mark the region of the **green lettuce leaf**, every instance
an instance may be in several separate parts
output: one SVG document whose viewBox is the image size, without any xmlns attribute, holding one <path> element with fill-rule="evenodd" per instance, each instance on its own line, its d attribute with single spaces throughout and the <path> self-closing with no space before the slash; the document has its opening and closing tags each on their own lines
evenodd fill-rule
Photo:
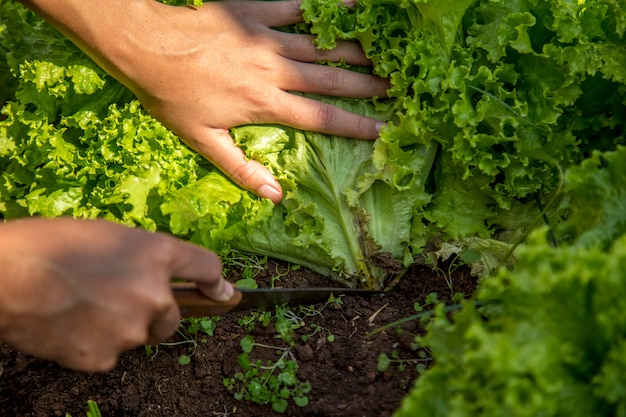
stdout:
<svg viewBox="0 0 626 417">
<path fill-rule="evenodd" d="M 414 389 L 403 401 L 395 416 L 404 417 L 422 414 L 435 417 L 456 415 L 469 416 L 595 416 L 620 415 L 626 405 L 625 387 L 623 378 L 626 320 L 623 313 L 626 288 L 626 273 L 623 266 L 626 261 L 626 240 L 625 236 L 615 239 L 608 251 L 597 246 L 591 248 L 577 245 L 555 249 L 546 242 L 542 233 L 537 233 L 528 245 L 519 248 L 519 257 L 513 270 L 501 269 L 495 277 L 486 280 L 477 297 L 483 304 L 478 308 L 473 300 L 466 302 L 462 311 L 454 315 L 453 322 L 442 307 L 421 343 L 431 351 L 436 361 L 416 382 Z"/>
<path fill-rule="evenodd" d="M 426 176 L 414 175 L 421 170 L 419 166 L 407 167 L 403 160 L 408 158 L 407 153 L 397 149 L 385 149 L 383 141 L 373 147 L 371 142 L 322 135 L 279 126 L 248 126 L 233 130 L 234 140 L 252 157 L 264 163 L 276 173 L 285 193 L 284 201 L 272 210 L 270 218 L 260 222 L 251 230 L 244 230 L 221 237 L 239 250 L 281 258 L 310 268 L 352 286 L 380 288 L 390 270 L 397 272 L 413 261 L 409 246 L 411 234 L 410 224 L 418 207 L 429 201 L 423 190 Z M 202 206 L 193 195 L 211 195 L 192 191 L 183 199 L 179 193 L 174 194 L 165 211 L 174 216 L 176 212 L 191 213 L 191 207 Z M 341 106 L 365 114 L 375 114 L 374 108 L 366 103 L 356 101 L 352 103 L 336 103 Z M 194 219 L 187 215 L 183 224 L 193 224 L 195 231 L 207 229 L 195 223 L 204 221 L 206 215 L 198 211 Z M 233 214 L 232 201 L 218 209 L 229 217 Z M 380 154 L 391 152 L 403 163 L 396 163 Z M 198 240 L 198 235 L 192 235 L 191 240 Z M 245 211 L 234 217 L 245 216 Z M 381 159 L 380 167 L 374 162 Z"/>
<path fill-rule="evenodd" d="M 355 112 L 372 115 L 389 121 L 376 142 L 331 137 L 279 126 L 245 126 L 231 130 L 237 144 L 275 173 L 285 191 L 285 201 L 274 207 L 241 190 L 147 114 L 129 91 L 107 75 L 68 41 L 16 2 L 0 3 L 0 60 L 11 76 L 0 122 L 0 212 L 4 218 L 39 215 L 52 216 L 100 217 L 151 230 L 163 230 L 222 252 L 235 248 L 302 264 L 351 286 L 383 288 L 387 279 L 416 260 L 432 259 L 442 242 L 481 248 L 485 262 L 499 257 L 488 248 L 499 248 L 523 237 L 564 181 L 561 174 L 593 155 L 613 151 L 623 143 L 626 114 L 626 58 L 623 2 L 612 0 L 563 1 L 555 0 L 463 0 L 362 0 L 353 9 L 329 0 L 303 1 L 305 23 L 296 28 L 317 35 L 317 46 L 330 49 L 339 40 L 358 40 L 373 64 L 371 72 L 391 79 L 389 98 L 369 100 L 323 99 Z M 546 218 L 555 225 L 571 214 L 566 205 L 576 191 L 573 180 L 561 198 L 561 209 L 547 211 Z M 566 229 L 558 238 L 567 241 L 585 233 L 586 227 Z M 600 223 L 588 219 L 590 229 Z"/>
<path fill-rule="evenodd" d="M 613 241 L 626 233 L 626 172 L 626 148 L 620 147 L 616 151 L 603 153 L 595 152 L 580 165 L 569 169 L 565 177 L 565 185 L 569 198 L 562 202 L 559 209 L 568 220 L 558 226 L 559 234 L 572 240 L 575 244 L 590 247 L 598 246 L 604 248 L 610 247 Z"/>
</svg>

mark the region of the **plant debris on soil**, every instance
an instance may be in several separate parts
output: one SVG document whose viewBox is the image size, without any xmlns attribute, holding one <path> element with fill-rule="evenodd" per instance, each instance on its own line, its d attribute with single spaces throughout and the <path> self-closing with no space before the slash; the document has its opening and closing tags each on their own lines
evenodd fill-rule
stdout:
<svg viewBox="0 0 626 417">
<path fill-rule="evenodd" d="M 320 313 L 306 317 L 304 326 L 296 330 L 297 335 L 311 334 L 314 328 L 326 329 L 304 340 L 297 338 L 292 350 L 298 365 L 297 377 L 301 381 L 308 381 L 312 388 L 307 394 L 309 404 L 299 408 L 290 399 L 286 413 L 275 413 L 271 406 L 235 399 L 233 393 L 224 386 L 223 380 L 241 371 L 236 358 L 242 353 L 241 339 L 249 333 L 258 344 L 279 345 L 274 327 L 257 324 L 252 330 L 239 323 L 245 312 L 219 317 L 214 333 L 196 346 L 187 365 L 179 365 L 179 356 L 189 354 L 189 346 L 178 333 L 149 355 L 146 348 L 137 348 L 122 355 L 115 369 L 106 373 L 87 373 L 68 370 L 53 363 L 28 356 L 0 343 L 0 416 L 86 416 L 88 399 L 95 401 L 104 417 L 129 416 L 186 416 L 233 416 L 260 417 L 265 416 L 384 417 L 392 415 L 419 375 L 416 364 L 429 365 L 430 357 L 415 346 L 415 335 L 424 333 L 424 329 L 418 321 L 412 321 L 372 334 L 378 328 L 415 314 L 414 303 L 424 304 L 429 294 L 436 293 L 439 300 L 451 300 L 454 294 L 461 293 L 470 296 L 476 288 L 476 278 L 471 276 L 466 268 L 457 268 L 452 277 L 447 277 L 427 266 L 415 266 L 408 270 L 391 291 L 382 296 L 367 297 L 341 296 L 341 302 L 315 306 Z M 257 279 L 260 287 L 268 286 L 272 277 L 268 271 L 283 271 L 284 275 L 273 285 L 287 287 L 325 287 L 337 285 L 328 279 L 303 268 L 295 270 L 280 262 L 270 261 L 266 270 Z M 393 361 L 383 372 L 378 367 L 378 358 L 381 354 L 400 359 L 411 359 L 402 366 Z"/>
</svg>

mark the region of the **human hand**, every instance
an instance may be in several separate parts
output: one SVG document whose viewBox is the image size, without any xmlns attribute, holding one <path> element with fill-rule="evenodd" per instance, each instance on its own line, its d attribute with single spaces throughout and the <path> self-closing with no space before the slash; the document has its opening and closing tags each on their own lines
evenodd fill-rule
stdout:
<svg viewBox="0 0 626 417">
<path fill-rule="evenodd" d="M 268 170 L 256 161 L 247 159 L 242 151 L 234 145 L 227 128 L 252 123 L 278 123 L 302 129 L 362 139 L 375 139 L 382 123 L 378 120 L 357 115 L 326 104 L 289 93 L 295 91 L 360 98 L 386 95 L 387 81 L 374 76 L 311 63 L 326 59 L 337 61 L 344 57 L 349 64 L 370 65 L 358 44 L 343 42 L 333 51 L 321 52 L 314 45 L 312 36 L 283 33 L 270 28 L 302 21 L 299 1 L 250 2 L 246 1 L 207 2 L 197 9 L 158 5 L 154 8 L 159 16 L 153 26 L 162 33 L 141 41 L 153 44 L 142 61 L 135 59 L 125 71 L 133 89 L 147 110 L 173 130 L 191 147 L 207 158 L 241 186 L 277 203 L 282 199 L 281 187 Z"/>
<path fill-rule="evenodd" d="M 276 203 L 282 199 L 282 189 L 270 171 L 256 161 L 247 159 L 242 150 L 235 146 L 227 129 L 245 124 L 277 123 L 307 130 L 360 139 L 375 139 L 382 124 L 380 120 L 353 114 L 330 105 L 290 93 L 294 91 L 354 98 L 384 97 L 390 82 L 379 77 L 313 63 L 320 60 L 341 61 L 357 65 L 370 65 L 359 45 L 351 42 L 340 42 L 333 51 L 320 51 L 313 45 L 313 36 L 280 32 L 271 28 L 302 22 L 300 1 L 232 1 L 208 2 L 200 7 L 175 7 L 149 0 L 101 0 L 95 4 L 81 0 L 22 0 L 26 5 L 37 10 L 71 38 L 106 70 L 132 90 L 149 112 L 176 133 L 185 143 L 205 157 L 241 186 Z"/>
<path fill-rule="evenodd" d="M 180 321 L 180 313 L 170 287 L 170 278 L 177 277 L 196 282 L 205 295 L 216 300 L 228 300 L 233 294 L 233 287 L 221 277 L 222 268 L 218 257 L 213 253 L 165 234 L 153 233 L 100 220 L 46 219 L 32 218 L 0 224 L 0 340 L 26 353 L 57 362 L 68 368 L 87 371 L 104 371 L 113 368 L 121 353 L 134 347 L 159 343 L 174 333 Z"/>
</svg>

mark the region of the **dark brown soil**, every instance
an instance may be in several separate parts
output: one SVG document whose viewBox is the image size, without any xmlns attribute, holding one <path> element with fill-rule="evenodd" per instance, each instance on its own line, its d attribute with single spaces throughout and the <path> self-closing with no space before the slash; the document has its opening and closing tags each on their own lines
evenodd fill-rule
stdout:
<svg viewBox="0 0 626 417">
<path fill-rule="evenodd" d="M 414 321 L 378 333 L 368 337 L 368 333 L 382 326 L 415 313 L 414 303 L 424 304 L 425 296 L 434 291 L 440 300 L 450 300 L 453 294 L 443 276 L 424 266 L 414 266 L 400 279 L 392 290 L 380 298 L 342 297 L 343 304 L 316 305 L 317 313 L 303 318 L 306 325 L 296 330 L 298 336 L 312 333 L 316 326 L 327 329 L 311 337 L 304 343 L 299 336 L 290 350 L 298 364 L 298 379 L 310 382 L 309 404 L 301 409 L 290 400 L 288 410 L 283 414 L 275 413 L 270 406 L 236 399 L 223 383 L 223 379 L 241 371 L 236 359 L 243 352 L 239 341 L 247 334 L 251 334 L 256 342 L 276 346 L 288 346 L 279 338 L 272 324 L 265 326 L 259 323 L 250 331 L 239 323 L 246 313 L 221 316 L 213 335 L 197 345 L 189 364 L 181 365 L 177 361 L 181 354 L 187 354 L 190 344 L 161 345 L 152 359 L 143 347 L 124 353 L 114 371 L 101 374 L 80 373 L 64 369 L 55 364 L 30 357 L 0 343 L 0 416 L 85 416 L 88 400 L 95 400 L 103 417 L 128 416 L 186 416 L 238 416 L 253 417 L 272 416 L 377 417 L 391 416 L 418 376 L 415 363 L 428 364 L 430 359 L 414 348 L 414 336 L 423 331 L 419 323 Z M 317 287 L 334 285 L 325 278 L 304 269 L 290 271 L 275 284 L 287 287 Z M 464 270 L 458 269 L 453 278 L 454 291 L 469 295 L 476 289 L 476 281 Z M 383 353 L 403 359 L 413 359 L 403 369 L 395 362 L 384 372 L 377 370 L 377 359 Z M 249 355 L 254 358 L 270 355 L 277 355 L 271 349 L 255 348 Z M 270 263 L 268 271 L 286 270 L 283 264 Z M 185 341 L 181 335 L 174 335 L 169 342 Z M 334 341 L 327 341 L 328 332 L 334 336 Z"/>
</svg>

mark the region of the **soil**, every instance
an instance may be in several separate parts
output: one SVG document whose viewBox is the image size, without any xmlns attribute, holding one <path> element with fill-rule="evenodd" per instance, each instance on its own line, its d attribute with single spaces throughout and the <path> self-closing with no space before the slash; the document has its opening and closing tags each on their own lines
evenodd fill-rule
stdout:
<svg viewBox="0 0 626 417">
<path fill-rule="evenodd" d="M 241 324 L 243 319 L 251 317 L 251 313 L 230 314 L 219 318 L 213 335 L 197 342 L 189 364 L 179 365 L 179 355 L 191 353 L 182 333 L 174 336 L 149 355 L 145 348 L 138 348 L 122 355 L 116 368 L 108 373 L 81 373 L 62 368 L 55 364 L 25 355 L 0 343 L 0 416 L 86 416 L 88 399 L 95 401 L 103 417 L 130 416 L 186 416 L 233 416 L 256 417 L 270 416 L 331 417 L 384 417 L 392 415 L 419 375 L 416 364 L 428 365 L 433 360 L 414 346 L 415 336 L 425 331 L 418 321 L 411 321 L 371 335 L 372 331 L 395 321 L 415 314 L 414 303 L 424 304 L 427 294 L 435 292 L 439 300 L 451 300 L 454 293 L 472 294 L 476 287 L 476 280 L 466 269 L 458 268 L 452 277 L 453 292 L 444 276 L 428 267 L 415 265 L 385 295 L 370 297 L 343 296 L 340 303 L 329 303 L 314 306 L 314 314 L 303 315 L 301 310 L 293 309 L 306 324 L 295 330 L 297 337 L 291 347 L 278 337 L 273 324 L 265 325 L 257 323 L 251 331 Z M 255 342 L 287 348 L 298 364 L 297 378 L 311 384 L 307 406 L 297 407 L 291 399 L 285 414 L 275 413 L 269 404 L 262 405 L 249 401 L 235 399 L 234 393 L 224 386 L 223 379 L 242 371 L 236 359 L 243 353 L 240 342 L 246 334 L 252 335 Z M 305 269 L 289 269 L 281 262 L 270 262 L 266 271 L 278 271 L 286 274 L 274 285 L 288 287 L 312 287 L 337 286 L 326 278 Z M 254 360 L 278 357 L 275 349 L 255 347 L 249 355 Z M 390 357 L 412 360 L 404 363 L 392 362 L 386 371 L 378 371 L 378 356 L 383 353 Z M 260 278 L 260 286 L 269 286 L 270 273 L 264 272 Z M 301 336 L 313 333 L 315 329 L 323 329 L 304 341 Z"/>
</svg>

